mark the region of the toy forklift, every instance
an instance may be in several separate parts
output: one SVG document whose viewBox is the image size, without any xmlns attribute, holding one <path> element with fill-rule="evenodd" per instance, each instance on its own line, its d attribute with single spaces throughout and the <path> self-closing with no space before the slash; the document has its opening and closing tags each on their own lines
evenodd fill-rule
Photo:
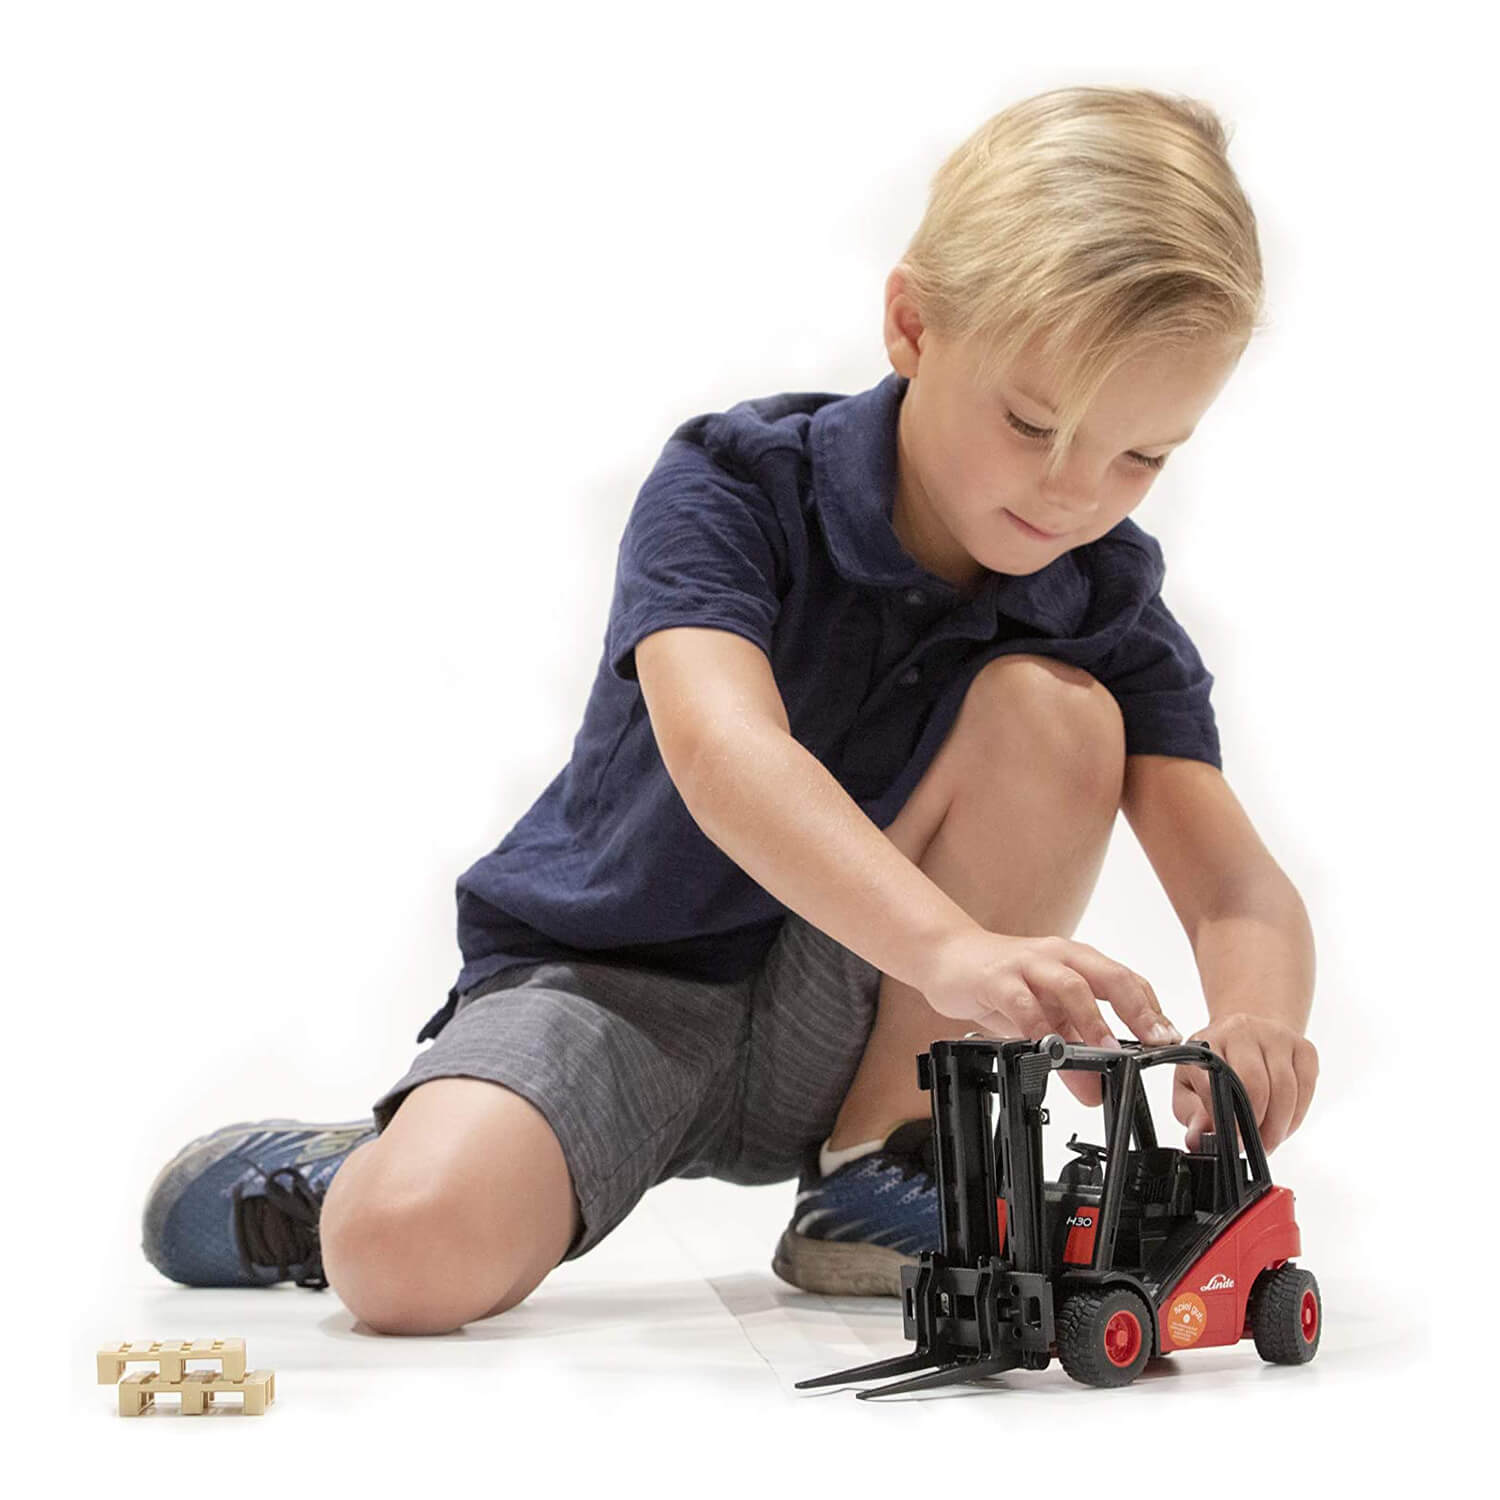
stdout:
<svg viewBox="0 0 1500 1500">
<path fill-rule="evenodd" d="M 795 1383 L 810 1388 L 924 1370 L 931 1372 L 856 1393 L 867 1398 L 986 1378 L 1014 1367 L 1044 1370 L 1055 1355 L 1073 1379 L 1094 1386 L 1124 1386 L 1153 1358 L 1186 1348 L 1230 1345 L 1249 1335 L 1267 1362 L 1298 1364 L 1313 1359 L 1321 1331 L 1321 1300 L 1314 1275 L 1293 1263 L 1301 1248 L 1292 1191 L 1272 1184 L 1257 1124 L 1241 1079 L 1205 1042 L 1149 1048 L 1131 1039 L 1119 1051 L 1068 1043 L 1054 1033 L 1038 1041 L 989 1038 L 937 1041 L 916 1059 L 920 1087 L 931 1092 L 941 1245 L 900 1270 L 904 1329 L 916 1345 L 912 1353 Z M 1070 1067 L 1101 1073 L 1105 1144 L 1067 1141 L 1079 1158 L 1064 1165 L 1056 1183 L 1044 1182 L 1041 1128 L 1050 1119 L 1043 1102 L 1051 1071 Z M 1141 1074 L 1148 1068 L 1176 1064 L 1204 1067 L 1210 1074 L 1215 1126 L 1194 1153 L 1158 1145 Z"/>
</svg>

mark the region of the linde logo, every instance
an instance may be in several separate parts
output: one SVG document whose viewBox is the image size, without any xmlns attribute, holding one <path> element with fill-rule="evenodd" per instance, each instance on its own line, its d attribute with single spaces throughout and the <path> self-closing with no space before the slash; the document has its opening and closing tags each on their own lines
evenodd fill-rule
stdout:
<svg viewBox="0 0 1500 1500">
<path fill-rule="evenodd" d="M 1232 1288 L 1236 1285 L 1233 1279 L 1221 1273 L 1217 1273 L 1199 1290 L 1205 1292 Z"/>
</svg>

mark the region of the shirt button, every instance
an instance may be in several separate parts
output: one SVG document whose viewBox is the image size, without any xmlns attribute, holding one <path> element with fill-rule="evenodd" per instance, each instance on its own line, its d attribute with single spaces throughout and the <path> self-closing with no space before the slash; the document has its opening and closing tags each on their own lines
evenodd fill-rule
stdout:
<svg viewBox="0 0 1500 1500">
<path fill-rule="evenodd" d="M 899 679 L 900 684 L 906 686 L 914 685 L 919 679 L 920 673 L 918 669 L 913 667 L 908 669 L 902 673 Z"/>
<path fill-rule="evenodd" d="M 920 590 L 916 589 L 912 589 L 907 591 L 904 597 L 906 602 L 910 605 L 915 606 L 925 603 L 925 594 Z"/>
</svg>

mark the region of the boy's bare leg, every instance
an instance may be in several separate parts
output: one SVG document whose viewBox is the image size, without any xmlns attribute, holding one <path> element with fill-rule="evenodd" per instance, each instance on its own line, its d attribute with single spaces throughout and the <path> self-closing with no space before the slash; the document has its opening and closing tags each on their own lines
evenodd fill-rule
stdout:
<svg viewBox="0 0 1500 1500">
<path fill-rule="evenodd" d="M 1118 707 L 1108 689 L 1082 670 L 1046 657 L 1017 653 L 997 659 L 976 676 L 952 731 L 886 835 L 983 926 L 1006 934 L 1071 936 L 1089 901 L 1106 855 L 1124 784 L 1124 733 Z M 930 1117 L 930 1097 L 917 1088 L 914 1058 L 936 1039 L 957 1039 L 974 1028 L 932 1011 L 918 990 L 882 974 L 876 1021 L 828 1143 L 833 1150 L 884 1137 L 902 1121 Z"/>
<path fill-rule="evenodd" d="M 483 1080 L 455 1076 L 422 1083 L 407 1095 L 381 1135 L 353 1151 L 331 1180 L 321 1212 L 320 1233 L 324 1271 L 334 1291 L 357 1318 L 380 1333 L 438 1334 L 506 1310 L 526 1297 L 565 1254 L 582 1222 L 571 1178 L 556 1136 L 540 1111 L 513 1091 Z"/>
</svg>

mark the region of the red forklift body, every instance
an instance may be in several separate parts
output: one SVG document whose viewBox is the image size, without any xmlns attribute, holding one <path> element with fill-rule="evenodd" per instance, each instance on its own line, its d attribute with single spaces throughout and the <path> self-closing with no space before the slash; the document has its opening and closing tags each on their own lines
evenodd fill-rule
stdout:
<svg viewBox="0 0 1500 1500">
<path fill-rule="evenodd" d="M 1232 1222 L 1168 1292 L 1158 1313 L 1158 1349 L 1228 1345 L 1250 1335 L 1246 1307 L 1251 1287 L 1264 1269 L 1275 1269 L 1301 1253 L 1300 1233 L 1293 1217 L 1293 1194 L 1287 1187 L 1274 1187 Z"/>
</svg>

